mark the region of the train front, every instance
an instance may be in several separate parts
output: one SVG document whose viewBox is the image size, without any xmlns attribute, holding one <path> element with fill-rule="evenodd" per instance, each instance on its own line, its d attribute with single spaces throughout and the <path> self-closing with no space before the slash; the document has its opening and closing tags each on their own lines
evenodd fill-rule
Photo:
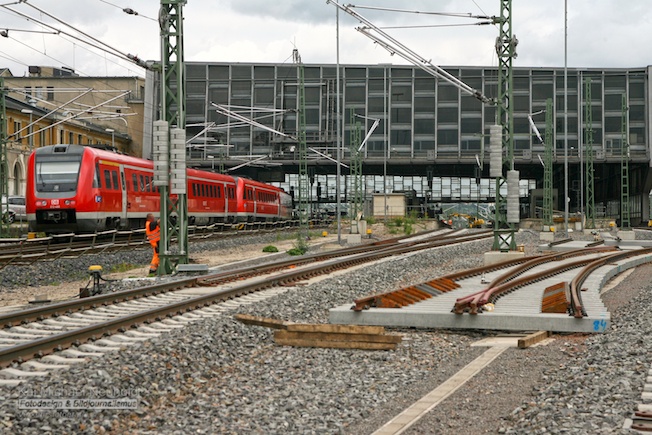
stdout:
<svg viewBox="0 0 652 435">
<path fill-rule="evenodd" d="M 26 193 L 26 207 L 29 231 L 51 233 L 84 232 L 94 232 L 97 225 L 97 220 L 93 218 L 92 209 L 97 207 L 93 202 L 92 186 L 94 178 L 94 168 L 91 157 L 84 146 L 73 145 L 54 145 L 36 149 L 29 157 Z M 84 208 L 88 209 L 86 213 L 82 212 Z"/>
</svg>

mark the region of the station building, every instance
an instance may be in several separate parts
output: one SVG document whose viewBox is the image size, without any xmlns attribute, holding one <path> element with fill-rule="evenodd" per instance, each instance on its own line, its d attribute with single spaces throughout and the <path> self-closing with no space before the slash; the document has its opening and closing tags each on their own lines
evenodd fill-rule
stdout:
<svg viewBox="0 0 652 435">
<path fill-rule="evenodd" d="M 327 203 L 336 200 L 336 161 L 341 161 L 340 193 L 345 201 L 350 184 L 346 176 L 352 153 L 351 134 L 365 137 L 377 119 L 378 124 L 361 151 L 365 193 L 409 191 L 432 202 L 490 202 L 495 196 L 495 182 L 489 178 L 489 127 L 495 123 L 497 108 L 470 96 L 449 83 L 412 66 L 387 64 L 369 65 L 340 65 L 339 91 L 336 65 L 187 62 L 185 98 L 189 165 L 224 170 L 280 185 L 289 191 L 298 188 L 298 152 L 299 108 L 305 107 L 305 127 L 308 150 L 307 162 L 313 201 Z M 591 130 L 594 168 L 596 212 L 600 218 L 619 219 L 622 177 L 621 162 L 624 155 L 628 162 L 631 223 L 635 225 L 649 218 L 651 120 L 650 66 L 638 68 L 610 69 L 513 68 L 514 168 L 520 171 L 523 214 L 534 216 L 537 212 L 528 198 L 543 187 L 543 159 L 545 147 L 531 127 L 529 116 L 545 139 L 547 99 L 552 99 L 554 209 L 563 210 L 565 161 L 568 165 L 568 195 L 571 213 L 583 209 L 587 130 Z M 494 67 L 445 67 L 448 72 L 492 99 L 498 96 L 498 71 Z M 143 157 L 151 157 L 151 121 L 159 118 L 156 75 L 148 71 L 145 87 Z M 590 107 L 591 126 L 587 126 L 586 106 Z M 300 95 L 302 68 L 304 96 Z"/>
</svg>

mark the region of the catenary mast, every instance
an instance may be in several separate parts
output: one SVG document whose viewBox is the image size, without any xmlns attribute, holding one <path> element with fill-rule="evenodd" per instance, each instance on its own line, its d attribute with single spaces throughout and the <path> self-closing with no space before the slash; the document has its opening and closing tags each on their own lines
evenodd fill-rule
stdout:
<svg viewBox="0 0 652 435">
<path fill-rule="evenodd" d="M 161 263 L 158 270 L 159 275 L 172 273 L 176 264 L 188 264 L 188 230 L 185 146 L 186 139 L 185 130 L 185 76 L 183 45 L 183 22 L 182 7 L 186 4 L 186 0 L 161 0 L 159 19 L 161 34 L 161 51 L 160 84 L 161 94 L 160 121 L 155 121 L 154 132 L 154 144 L 155 184 L 160 190 L 161 229 L 160 250 Z M 170 244 L 175 237 L 177 241 L 177 249 L 173 252 Z"/>
</svg>

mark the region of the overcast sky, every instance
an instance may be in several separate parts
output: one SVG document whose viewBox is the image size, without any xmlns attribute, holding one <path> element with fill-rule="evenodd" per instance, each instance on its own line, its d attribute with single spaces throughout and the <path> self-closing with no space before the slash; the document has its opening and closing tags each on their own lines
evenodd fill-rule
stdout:
<svg viewBox="0 0 652 435">
<path fill-rule="evenodd" d="M 145 60 L 160 60 L 160 33 L 157 19 L 160 2 L 155 0 L 30 0 L 21 3 L 0 0 L 0 31 L 7 31 L 7 38 L 0 37 L 0 66 L 9 67 L 15 76 L 25 76 L 29 65 L 70 67 L 83 76 L 144 76 L 144 71 L 135 65 L 75 40 L 72 35 L 88 40 L 90 36 L 124 54 L 131 54 Z M 189 0 L 183 8 L 186 61 L 292 63 L 292 49 L 297 48 L 304 64 L 336 63 L 336 8 L 324 0 Z M 442 12 L 494 16 L 500 14 L 500 0 L 364 0 L 356 6 L 382 7 L 422 12 L 416 14 L 355 8 L 357 12 L 379 27 L 414 26 L 408 29 L 384 29 L 387 33 L 436 65 L 449 66 L 497 66 L 494 44 L 499 30 L 495 25 L 474 25 L 487 20 L 464 17 L 432 16 L 423 12 Z M 643 67 L 652 64 L 652 10 L 649 0 L 570 0 L 568 4 L 568 67 Z M 514 66 L 564 67 L 564 0 L 513 0 L 513 34 L 519 41 Z M 397 56 L 392 56 L 355 29 L 360 23 L 344 12 L 339 12 L 340 64 L 408 63 Z M 122 8 L 130 8 L 138 12 L 138 16 L 125 14 Z M 12 12 L 8 8 L 26 15 L 29 19 Z"/>
</svg>

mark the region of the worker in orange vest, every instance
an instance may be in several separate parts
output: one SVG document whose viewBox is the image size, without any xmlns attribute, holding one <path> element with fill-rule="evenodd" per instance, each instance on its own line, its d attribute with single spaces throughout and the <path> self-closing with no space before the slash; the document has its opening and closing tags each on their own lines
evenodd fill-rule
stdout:
<svg viewBox="0 0 652 435">
<path fill-rule="evenodd" d="M 150 266 L 149 274 L 152 275 L 156 273 L 160 262 L 159 255 L 160 227 L 160 219 L 155 219 L 152 213 L 148 213 L 145 226 L 146 234 L 148 240 L 153 249 L 153 257 L 151 261 Z"/>
</svg>

